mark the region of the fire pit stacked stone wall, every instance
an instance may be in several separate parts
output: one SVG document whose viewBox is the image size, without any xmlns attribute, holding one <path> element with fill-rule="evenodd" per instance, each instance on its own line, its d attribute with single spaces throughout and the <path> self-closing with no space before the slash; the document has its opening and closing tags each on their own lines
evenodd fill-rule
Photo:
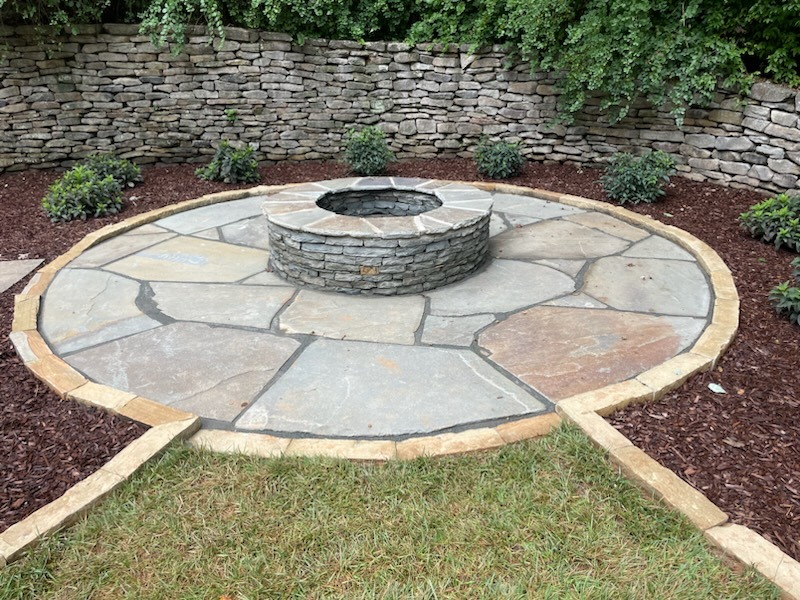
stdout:
<svg viewBox="0 0 800 600">
<path fill-rule="evenodd" d="M 492 200 L 490 194 L 473 186 L 445 181 L 395 178 L 364 178 L 335 180 L 302 185 L 267 197 L 263 209 L 268 221 L 271 270 L 292 283 L 320 289 L 358 294 L 392 295 L 418 293 L 461 280 L 479 269 L 487 257 Z"/>
</svg>

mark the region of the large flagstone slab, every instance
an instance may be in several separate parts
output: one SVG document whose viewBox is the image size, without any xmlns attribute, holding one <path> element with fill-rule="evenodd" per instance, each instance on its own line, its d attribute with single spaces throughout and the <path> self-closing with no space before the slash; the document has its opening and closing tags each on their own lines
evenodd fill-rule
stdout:
<svg viewBox="0 0 800 600">
<path fill-rule="evenodd" d="M 664 238 L 657 236 L 652 236 L 635 244 L 629 249 L 623 253 L 623 256 L 628 256 L 640 258 L 660 258 L 676 260 L 695 261 L 694 256 L 678 245 Z"/>
<path fill-rule="evenodd" d="M 106 269 L 137 279 L 153 281 L 162 281 L 224 283 L 235 282 L 254 275 L 266 269 L 267 253 L 261 250 L 184 236 L 179 236 L 107 265 Z"/>
<path fill-rule="evenodd" d="M 280 318 L 280 331 L 292 334 L 309 334 L 330 338 L 404 344 L 414 344 L 415 334 L 421 322 L 425 306 L 424 298 L 420 296 L 370 297 L 302 290 Z"/>
<path fill-rule="evenodd" d="M 189 234 L 199 232 L 213 227 L 217 227 L 262 214 L 261 206 L 265 200 L 265 196 L 255 196 L 238 200 L 219 203 L 186 211 L 158 220 L 154 224 L 182 234 Z"/>
<path fill-rule="evenodd" d="M 643 239 L 649 236 L 649 232 L 606 214 L 597 212 L 586 212 L 569 216 L 565 220 L 603 231 L 603 232 L 616 237 L 635 242 Z"/>
<path fill-rule="evenodd" d="M 282 286 L 293 286 L 289 282 L 282 278 L 274 272 L 265 270 L 241 282 L 244 285 Z"/>
<path fill-rule="evenodd" d="M 484 331 L 479 338 L 479 345 L 489 352 L 489 359 L 554 401 L 631 378 L 673 357 L 691 344 L 704 329 L 705 321 L 701 319 L 661 317 L 599 309 L 536 307 L 516 314 Z"/>
<path fill-rule="evenodd" d="M 608 308 L 608 307 L 595 299 L 583 293 L 575 293 L 546 302 L 541 305 L 580 308 Z"/>
<path fill-rule="evenodd" d="M 40 265 L 43 261 L 42 259 L 25 259 L 21 260 L 6 260 L 0 261 L 0 294 L 8 289 L 27 275 L 34 269 Z"/>
<path fill-rule="evenodd" d="M 631 242 L 576 223 L 562 220 L 544 221 L 509 231 L 492 238 L 490 249 L 491 254 L 497 258 L 514 259 L 582 259 L 600 257 L 616 253 L 627 248 Z"/>
<path fill-rule="evenodd" d="M 328 340 L 317 340 L 310 345 L 279 380 L 274 383 L 236 422 L 237 429 L 300 432 L 318 435 L 351 437 L 396 436 L 437 431 L 454 426 L 543 411 L 545 407 L 539 400 L 503 376 L 470 351 Z"/>
<path fill-rule="evenodd" d="M 661 314 L 704 317 L 709 313 L 711 294 L 709 285 L 703 273 L 696 263 L 684 261 L 628 257 L 607 257 L 599 260 L 588 269 L 585 278 L 584 291 L 609 306 L 623 310 Z"/>
<path fill-rule="evenodd" d="M 95 381 L 213 419 L 232 421 L 264 387 L 299 346 L 297 341 L 267 333 L 240 330 L 195 323 L 175 323 L 74 354 L 66 359 L 69 363 Z"/>
<path fill-rule="evenodd" d="M 224 238 L 227 242 L 250 247 L 264 249 L 269 249 L 269 240 L 268 221 L 264 215 L 259 214 L 259 216 L 229 224 L 221 228 L 222 234 Z"/>
<path fill-rule="evenodd" d="M 140 290 L 139 283 L 112 273 L 81 269 L 65 269 L 58 274 L 46 292 L 40 316 L 39 327 L 42 334 L 57 352 L 69 352 L 157 327 L 161 324 L 143 314 L 135 303 Z"/>
<path fill-rule="evenodd" d="M 494 315 L 485 315 L 459 316 L 442 317 L 430 315 L 426 318 L 421 340 L 423 344 L 437 345 L 470 346 L 474 341 L 476 332 L 495 320 Z"/>
<path fill-rule="evenodd" d="M 521 215 L 531 217 L 538 219 L 551 219 L 585 212 L 581 209 L 556 202 L 549 201 L 533 197 L 500 193 L 497 193 L 492 196 L 494 201 L 493 208 L 494 211 L 517 215 Z"/>
<path fill-rule="evenodd" d="M 481 313 L 501 313 L 513 311 L 573 292 L 575 285 L 573 279 L 563 273 L 549 267 L 516 261 L 494 259 L 481 273 L 460 282 L 426 293 L 430 300 L 430 313 L 439 316 L 467 315 Z"/>
<path fill-rule="evenodd" d="M 490 237 L 495 236 L 509 229 L 509 225 L 496 213 L 493 213 L 490 219 Z"/>
<path fill-rule="evenodd" d="M 150 225 L 146 225 L 142 227 L 109 239 L 85 251 L 73 261 L 69 263 L 69 267 L 80 267 L 84 268 L 99 267 L 159 243 L 175 237 L 176 233 Z"/>
<path fill-rule="evenodd" d="M 166 315 L 177 320 L 211 323 L 268 329 L 274 316 L 293 295 L 295 290 L 286 287 L 252 286 L 225 284 L 207 284 L 155 282 L 151 284 L 154 294 L 153 299 L 160 311 Z"/>
</svg>

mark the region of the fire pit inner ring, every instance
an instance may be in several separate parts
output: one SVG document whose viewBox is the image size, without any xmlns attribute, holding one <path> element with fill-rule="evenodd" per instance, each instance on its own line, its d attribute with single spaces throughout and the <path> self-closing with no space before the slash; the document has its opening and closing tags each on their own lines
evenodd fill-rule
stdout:
<svg viewBox="0 0 800 600">
<path fill-rule="evenodd" d="M 477 271 L 487 259 L 492 200 L 491 194 L 471 185 L 447 181 L 381 177 L 332 180 L 299 185 L 266 197 L 263 208 L 268 224 L 270 252 L 269 269 L 295 285 L 345 293 L 390 295 L 419 293 L 461 280 Z"/>
<path fill-rule="evenodd" d="M 433 210 L 442 206 L 442 202 L 434 194 L 392 188 L 387 189 L 335 191 L 325 194 L 316 202 L 319 207 L 341 215 L 361 217 L 366 216 L 415 216 Z"/>
</svg>

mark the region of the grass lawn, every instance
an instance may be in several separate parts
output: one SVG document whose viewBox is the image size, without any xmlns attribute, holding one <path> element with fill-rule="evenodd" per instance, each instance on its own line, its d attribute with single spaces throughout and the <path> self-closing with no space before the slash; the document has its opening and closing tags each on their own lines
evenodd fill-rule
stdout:
<svg viewBox="0 0 800 600">
<path fill-rule="evenodd" d="M 619 476 L 577 430 L 562 426 L 548 437 L 477 455 L 369 465 L 326 459 L 264 459 L 213 454 L 177 445 L 151 464 L 78 525 L 44 543 L 25 558 L 0 572 L 0 598 L 204 599 L 309 598 L 659 598 L 778 598 L 777 590 L 751 570 L 737 574 L 715 556 L 688 522 L 649 500 Z"/>
</svg>

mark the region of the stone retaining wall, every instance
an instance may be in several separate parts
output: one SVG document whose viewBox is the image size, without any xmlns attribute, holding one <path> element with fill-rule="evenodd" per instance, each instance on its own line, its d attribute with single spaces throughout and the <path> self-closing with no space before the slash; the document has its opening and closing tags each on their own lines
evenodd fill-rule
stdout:
<svg viewBox="0 0 800 600">
<path fill-rule="evenodd" d="M 475 56 L 463 47 L 408 46 L 400 43 L 309 40 L 300 47 L 286 35 L 229 28 L 225 43 L 215 51 L 203 36 L 195 36 L 178 56 L 153 46 L 133 25 L 89 26 L 49 47 L 37 43 L 28 28 L 0 29 L 0 40 L 9 50 L 0 65 L 0 169 L 63 167 L 93 151 L 112 151 L 141 163 L 207 161 L 219 139 L 239 140 L 256 146 L 260 160 L 339 158 L 343 130 L 352 125 L 380 124 L 389 135 L 390 144 L 398 157 L 469 156 L 482 134 L 522 142 L 527 158 L 539 161 L 599 162 L 617 151 L 644 148 L 662 149 L 674 155 L 682 172 L 693 178 L 774 191 L 800 188 L 800 95 L 794 90 L 766 83 L 756 84 L 743 107 L 735 97 L 721 93 L 709 108 L 690 110 L 680 130 L 669 115 L 641 104 L 623 122 L 610 127 L 599 114 L 598 101 L 591 101 L 572 127 L 553 125 L 557 100 L 556 79 L 547 73 L 529 73 L 526 65 L 507 65 L 507 57 L 497 48 Z"/>
</svg>

